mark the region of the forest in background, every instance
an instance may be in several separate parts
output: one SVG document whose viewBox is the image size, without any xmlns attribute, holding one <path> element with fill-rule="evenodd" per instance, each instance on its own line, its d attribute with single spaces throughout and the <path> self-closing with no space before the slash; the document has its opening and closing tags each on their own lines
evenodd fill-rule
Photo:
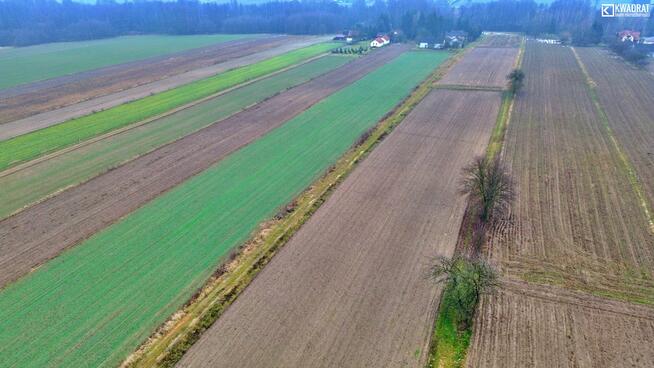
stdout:
<svg viewBox="0 0 654 368">
<path fill-rule="evenodd" d="M 504 0 L 482 3 L 467 3 L 455 8 L 451 7 L 447 0 L 378 0 L 369 5 L 363 0 L 354 0 L 350 6 L 340 5 L 333 1 L 308 1 L 272 2 L 255 5 L 242 4 L 236 1 L 226 4 L 204 3 L 193 0 L 180 0 L 175 2 L 139 1 L 117 3 L 112 0 L 98 0 L 97 4 L 83 4 L 67 0 L 0 0 L 0 46 L 23 46 L 52 42 L 85 40 L 135 34 L 170 34 L 174 35 L 224 33 L 331 34 L 352 28 L 367 37 L 396 30 L 402 39 L 438 42 L 448 30 L 462 30 L 468 32 L 473 39 L 483 31 L 523 32 L 530 35 L 555 35 L 576 44 L 593 44 L 613 37 L 618 30 L 625 28 L 635 29 L 647 34 L 654 32 L 652 18 L 618 20 L 599 17 L 599 10 L 589 0 L 559 0 L 547 5 L 530 0 Z"/>
</svg>

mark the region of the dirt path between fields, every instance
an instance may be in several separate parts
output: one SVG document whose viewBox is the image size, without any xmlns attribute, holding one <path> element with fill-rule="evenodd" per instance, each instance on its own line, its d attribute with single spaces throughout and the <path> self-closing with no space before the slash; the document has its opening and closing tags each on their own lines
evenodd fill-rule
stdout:
<svg viewBox="0 0 654 368">
<path fill-rule="evenodd" d="M 5 119 L 12 119 L 20 114 L 29 116 L 0 125 L 0 140 L 5 140 L 75 118 L 86 115 L 167 90 L 235 68 L 255 63 L 300 48 L 323 41 L 325 37 L 295 37 L 285 36 L 237 43 L 215 49 L 210 58 L 202 59 L 200 65 L 190 66 L 188 61 L 178 65 L 174 57 L 161 61 L 165 65 L 151 64 L 140 64 L 136 67 L 111 73 L 102 73 L 98 77 L 84 80 L 81 91 L 74 85 L 71 91 L 58 85 L 26 96 L 19 96 L 13 99 L 0 97 L 1 102 L 0 107 L 0 123 Z M 185 69 L 174 72 L 165 67 L 170 63 Z M 77 103 L 57 102 L 57 96 Z M 30 111 L 33 107 L 42 112 L 33 116 Z M 50 108 L 39 108 L 40 101 L 46 103 Z M 50 111 L 45 111 L 52 108 L 58 106 L 66 106 Z"/>
<path fill-rule="evenodd" d="M 67 190 L 54 197 L 42 202 L 0 222 L 0 287 L 25 274 L 30 270 L 116 221 L 166 191 L 217 162 L 230 153 L 260 137 L 334 92 L 348 85 L 406 51 L 408 46 L 397 45 L 379 50 L 304 84 L 291 89 L 231 117 L 145 155 L 76 187 Z"/>
<path fill-rule="evenodd" d="M 458 194 L 459 170 L 475 156 L 484 152 L 497 116 L 501 97 L 499 92 L 433 90 L 339 187 L 329 199 L 277 254 L 225 313 L 188 352 L 178 366 L 185 367 L 423 367 L 428 353 L 428 344 L 440 289 L 425 278 L 430 260 L 437 255 L 453 254 L 466 200 Z"/>
</svg>

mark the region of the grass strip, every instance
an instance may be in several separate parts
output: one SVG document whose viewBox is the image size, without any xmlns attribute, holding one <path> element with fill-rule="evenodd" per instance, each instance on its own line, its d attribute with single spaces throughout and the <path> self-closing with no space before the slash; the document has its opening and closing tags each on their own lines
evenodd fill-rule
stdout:
<svg viewBox="0 0 654 368">
<path fill-rule="evenodd" d="M 345 153 L 359 137 L 409 94 L 417 84 L 445 59 L 447 53 L 406 53 L 312 107 L 280 127 L 181 185 L 154 200 L 117 223 L 47 263 L 39 269 L 0 292 L 0 366 L 115 366 L 144 341 L 157 327 L 182 306 L 209 278 L 217 267 L 234 248 L 246 241 L 261 222 L 270 217 L 304 190 Z"/>
<path fill-rule="evenodd" d="M 75 73 L 167 54 L 178 52 L 233 40 L 256 37 L 252 35 L 237 35 L 218 34 L 214 35 L 198 35 L 180 36 L 158 35 L 125 36 L 100 40 L 54 43 L 25 47 L 0 49 L 0 68 L 3 72 L 0 81 L 0 89 Z"/>
<path fill-rule="evenodd" d="M 266 222 L 254 236 L 234 256 L 234 260 L 209 281 L 189 304 L 165 324 L 136 352 L 123 363 L 123 367 L 173 367 L 184 354 L 221 315 L 226 308 L 232 303 L 276 253 L 327 199 L 336 187 L 340 184 L 362 159 L 366 157 L 413 109 L 430 92 L 432 83 L 440 78 L 451 64 L 450 59 L 439 67 L 436 71 L 411 93 L 407 99 L 387 117 L 378 124 L 369 133 L 365 133 L 358 144 L 347 152 L 323 177 L 315 182 L 293 202 L 293 210 L 285 216 Z"/>
<path fill-rule="evenodd" d="M 82 183 L 130 160 L 228 117 L 283 91 L 305 82 L 345 64 L 354 58 L 341 55 L 328 55 L 268 77 L 149 123 L 120 133 L 94 143 L 49 159 L 36 165 L 5 176 L 0 175 L 0 185 L 3 189 L 0 193 L 0 219 L 57 193 L 62 190 Z"/>
<path fill-rule="evenodd" d="M 458 368 L 464 365 L 474 326 L 471 325 L 468 329 L 460 332 L 454 317 L 456 313 L 446 285 L 441 298 L 434 326 L 427 368 Z M 486 152 L 486 157 L 491 159 L 502 153 L 503 145 L 511 114 L 515 95 L 505 90 L 502 97 L 502 103 Z M 472 221 L 466 218 L 471 213 L 467 208 L 459 235 L 459 243 L 465 244 L 464 248 L 468 247 L 473 237 Z M 525 46 L 525 40 L 523 36 L 514 68 L 521 68 Z M 463 250 L 457 247 L 457 252 Z"/>
<path fill-rule="evenodd" d="M 13 165 L 33 159 L 41 155 L 81 142 L 93 137 L 166 112 L 170 110 L 237 85 L 284 68 L 304 60 L 326 52 L 333 48 L 337 44 L 331 43 L 322 43 L 293 51 L 253 64 L 231 70 L 157 94 L 130 102 L 99 112 L 70 120 L 66 122 L 0 142 L 0 171 L 4 170 Z"/>
</svg>

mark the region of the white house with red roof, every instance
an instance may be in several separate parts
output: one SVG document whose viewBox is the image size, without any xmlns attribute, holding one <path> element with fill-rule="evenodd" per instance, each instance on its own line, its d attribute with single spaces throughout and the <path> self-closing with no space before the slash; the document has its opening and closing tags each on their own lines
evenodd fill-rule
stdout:
<svg viewBox="0 0 654 368">
<path fill-rule="evenodd" d="M 374 39 L 370 44 L 371 49 L 372 48 L 379 48 L 384 46 L 390 43 L 390 38 L 388 35 L 384 35 Z"/>
</svg>

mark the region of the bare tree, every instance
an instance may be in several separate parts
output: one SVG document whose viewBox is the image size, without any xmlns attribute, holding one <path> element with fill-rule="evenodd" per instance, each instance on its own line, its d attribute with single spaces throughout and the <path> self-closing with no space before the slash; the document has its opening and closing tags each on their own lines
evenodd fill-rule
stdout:
<svg viewBox="0 0 654 368">
<path fill-rule="evenodd" d="M 442 303 L 450 303 L 456 312 L 456 317 L 459 328 L 463 330 L 470 326 L 475 312 L 476 307 L 482 295 L 489 292 L 497 285 L 498 275 L 494 268 L 484 260 L 479 258 L 468 258 L 460 256 L 455 256 L 451 258 L 443 257 L 438 257 L 430 271 L 431 278 L 437 283 L 445 283 L 445 296 Z"/>
<path fill-rule="evenodd" d="M 472 163 L 463 169 L 463 174 L 461 194 L 470 196 L 471 202 L 478 212 L 479 218 L 484 225 L 490 222 L 496 217 L 499 217 L 505 214 L 514 198 L 514 189 L 513 182 L 507 170 L 498 157 L 492 160 L 488 160 L 483 157 L 477 157 Z"/>
</svg>

